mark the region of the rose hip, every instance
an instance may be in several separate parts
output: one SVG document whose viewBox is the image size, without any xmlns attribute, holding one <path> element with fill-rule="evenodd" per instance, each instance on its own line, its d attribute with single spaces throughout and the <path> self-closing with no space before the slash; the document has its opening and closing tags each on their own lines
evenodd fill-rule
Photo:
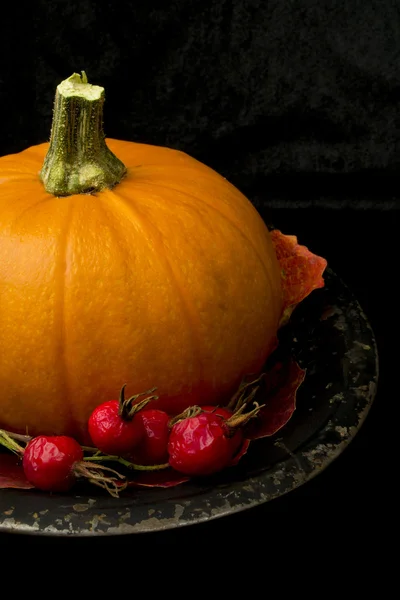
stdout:
<svg viewBox="0 0 400 600">
<path fill-rule="evenodd" d="M 152 399 L 156 399 L 158 396 L 150 396 L 135 404 L 139 396 L 144 394 L 148 395 L 155 390 L 153 389 L 125 400 L 124 392 L 125 386 L 122 386 L 119 400 L 110 400 L 98 406 L 91 414 L 88 423 L 89 434 L 94 445 L 105 454 L 124 456 L 130 454 L 139 443 L 144 435 L 144 430 L 142 422 L 136 418 L 139 413 L 148 403 Z"/>
<path fill-rule="evenodd" d="M 228 466 L 243 440 L 243 435 L 240 429 L 231 428 L 225 418 L 213 412 L 201 412 L 200 414 L 182 420 L 173 425 L 168 442 L 169 465 L 177 471 L 187 475 L 196 476 L 210 475 L 220 471 Z"/>
<path fill-rule="evenodd" d="M 234 411 L 227 407 L 197 406 L 191 407 L 181 415 L 172 420 L 173 425 L 171 430 L 168 444 L 169 462 L 170 466 L 180 473 L 191 476 L 202 476 L 214 474 L 233 464 L 235 455 L 239 455 L 245 441 L 242 429 L 249 421 L 258 414 L 261 408 L 258 403 L 254 402 L 255 409 L 245 413 L 248 403 L 244 401 L 239 408 Z M 254 399 L 252 394 L 250 400 Z"/>
<path fill-rule="evenodd" d="M 79 443 L 72 438 L 65 436 L 46 436 L 42 435 L 32 439 L 27 445 L 23 454 L 23 467 L 25 475 L 28 481 L 37 488 L 44 491 L 62 492 L 67 491 L 72 487 L 75 482 L 75 475 L 73 469 L 75 464 L 83 459 L 83 452 Z"/>
</svg>

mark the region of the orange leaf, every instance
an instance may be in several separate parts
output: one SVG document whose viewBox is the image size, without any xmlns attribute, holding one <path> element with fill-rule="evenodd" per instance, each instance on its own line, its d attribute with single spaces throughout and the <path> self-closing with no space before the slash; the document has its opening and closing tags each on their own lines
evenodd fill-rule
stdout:
<svg viewBox="0 0 400 600">
<path fill-rule="evenodd" d="M 327 266 L 327 260 L 316 255 L 309 251 L 307 247 L 298 244 L 297 236 L 286 235 L 278 230 L 271 230 L 271 236 L 277 257 L 282 270 L 282 287 L 284 302 L 284 310 L 282 319 L 280 324 L 281 326 L 287 323 L 295 307 L 310 294 L 313 290 L 324 287 L 324 283 L 323 274 Z"/>
</svg>

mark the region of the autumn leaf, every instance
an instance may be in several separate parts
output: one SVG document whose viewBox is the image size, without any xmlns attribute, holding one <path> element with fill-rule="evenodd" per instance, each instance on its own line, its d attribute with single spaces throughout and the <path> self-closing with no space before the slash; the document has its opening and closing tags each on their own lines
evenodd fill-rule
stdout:
<svg viewBox="0 0 400 600">
<path fill-rule="evenodd" d="M 324 283 L 323 274 L 327 266 L 327 260 L 314 254 L 307 247 L 298 244 L 297 236 L 287 235 L 276 229 L 271 231 L 271 236 L 275 251 L 282 270 L 282 290 L 284 302 L 284 310 L 280 325 L 282 326 L 287 323 L 295 307 L 310 294 L 313 290 L 324 287 Z"/>
<path fill-rule="evenodd" d="M 165 470 L 142 472 L 137 474 L 134 479 L 129 480 L 128 487 L 167 488 L 172 487 L 187 482 L 190 478 L 177 472 L 171 468 Z"/>
<path fill-rule="evenodd" d="M 229 465 L 231 467 L 237 465 L 242 457 L 246 454 L 248 449 L 250 445 L 250 440 L 246 438 L 247 439 L 244 439 L 242 444 L 239 450 L 235 455 Z"/>
<path fill-rule="evenodd" d="M 274 435 L 276 433 L 287 424 L 295 411 L 297 392 L 305 377 L 306 372 L 297 363 L 292 357 L 286 361 L 275 363 L 266 374 L 264 379 L 265 384 L 257 397 L 258 403 L 265 406 L 261 409 L 256 418 L 250 421 L 246 427 L 245 434 L 248 439 L 253 440 Z"/>
<path fill-rule="evenodd" d="M 0 488 L 32 489 L 34 486 L 28 482 L 24 474 L 20 458 L 12 454 L 4 453 L 0 453 Z"/>
</svg>

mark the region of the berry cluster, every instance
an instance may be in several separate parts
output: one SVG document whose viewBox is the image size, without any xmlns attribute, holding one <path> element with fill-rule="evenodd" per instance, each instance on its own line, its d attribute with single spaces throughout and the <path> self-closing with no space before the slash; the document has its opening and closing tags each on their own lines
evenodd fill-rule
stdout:
<svg viewBox="0 0 400 600">
<path fill-rule="evenodd" d="M 41 435 L 31 438 L 0 430 L 0 443 L 23 458 L 22 464 L 26 478 L 35 487 L 43 491 L 64 492 L 70 490 L 78 478 L 85 478 L 91 483 L 102 487 L 116 497 L 130 483 L 127 476 L 103 464 L 108 461 L 121 464 L 128 470 L 151 471 L 170 468 L 181 474 L 191 477 L 212 475 L 230 466 L 245 442 L 243 428 L 249 420 L 257 415 L 261 407 L 255 401 L 253 410 L 245 412 L 258 389 L 259 379 L 248 384 L 242 385 L 228 407 L 192 406 L 179 415 L 172 417 L 163 411 L 148 406 L 157 396 L 153 395 L 155 388 L 129 398 L 125 398 L 125 385 L 121 390 L 119 400 L 112 400 L 99 405 L 91 414 L 88 423 L 89 434 L 95 447 L 81 446 L 73 437 Z M 251 387 L 250 395 L 246 395 L 247 387 Z"/>
</svg>

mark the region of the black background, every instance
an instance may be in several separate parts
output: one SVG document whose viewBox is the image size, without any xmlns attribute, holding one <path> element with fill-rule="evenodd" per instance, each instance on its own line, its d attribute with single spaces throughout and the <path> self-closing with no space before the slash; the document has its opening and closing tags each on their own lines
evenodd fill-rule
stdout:
<svg viewBox="0 0 400 600">
<path fill-rule="evenodd" d="M 268 222 L 298 236 L 300 241 L 322 256 L 354 291 L 375 330 L 380 356 L 380 383 L 377 397 L 366 423 L 345 453 L 318 478 L 284 498 L 232 517 L 177 531 L 125 540 L 130 544 L 165 544 L 233 538 L 248 542 L 261 534 L 267 536 L 287 530 L 294 534 L 316 532 L 321 540 L 340 532 L 367 543 L 373 533 L 392 530 L 394 521 L 393 470 L 394 441 L 389 429 L 395 425 L 398 399 L 396 342 L 397 336 L 398 292 L 394 289 L 398 271 L 400 104 L 400 4 L 394 0 L 258 0 L 186 0 L 142 2 L 39 0 L 30 3 L 23 11 L 15 4 L 2 20 L 0 64 L 0 156 L 48 140 L 55 86 L 75 71 L 86 70 L 90 82 L 106 87 L 105 130 L 108 137 L 165 145 L 184 150 L 220 172 L 245 193 Z M 28 539 L 25 543 L 70 544 L 76 541 Z M 103 549 L 119 542 L 112 539 L 95 541 Z M 2 535 L 0 539 L 9 543 L 16 536 Z M 79 540 L 80 547 L 88 547 L 92 540 Z"/>
</svg>

